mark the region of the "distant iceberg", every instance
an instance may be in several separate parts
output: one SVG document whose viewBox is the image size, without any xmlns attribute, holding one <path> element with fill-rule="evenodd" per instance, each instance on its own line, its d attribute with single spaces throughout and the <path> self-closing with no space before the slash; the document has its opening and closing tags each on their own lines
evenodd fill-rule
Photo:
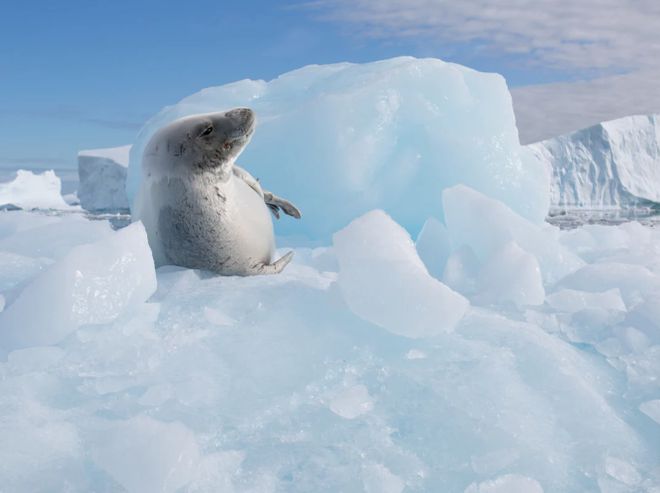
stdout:
<svg viewBox="0 0 660 493">
<path fill-rule="evenodd" d="M 626 208 L 660 203 L 660 115 L 632 116 L 601 123 L 585 129 L 537 143 L 528 146 L 548 168 L 552 175 L 551 204 L 554 208 Z"/>
<path fill-rule="evenodd" d="M 205 89 L 163 109 L 141 129 L 131 151 L 127 187 L 129 202 L 133 200 L 141 179 L 141 156 L 147 141 L 162 126 L 183 116 L 224 110 L 245 105 L 255 110 L 258 122 L 255 135 L 238 162 L 270 189 L 299 205 L 306 220 L 277 223 L 278 234 L 325 240 L 355 218 L 375 208 L 383 209 L 412 234 L 416 235 L 429 215 L 441 215 L 442 189 L 461 183 L 501 201 L 528 219 L 541 223 L 547 213 L 549 181 L 546 170 L 519 141 L 510 95 L 504 78 L 497 74 L 480 72 L 436 59 L 402 57 L 365 64 L 312 65 L 286 73 L 271 81 L 247 80 Z"/>
<path fill-rule="evenodd" d="M 125 210 L 129 207 L 125 189 L 126 185 L 126 177 L 129 158 L 130 145 L 120 147 L 80 151 L 78 155 L 78 164 L 79 184 L 78 197 L 83 208 L 90 211 L 106 211 Z"/>
<path fill-rule="evenodd" d="M 28 210 L 35 209 L 48 209 L 65 210 L 73 208 L 64 199 L 61 194 L 61 180 L 52 170 L 48 170 L 41 173 L 35 173 L 22 169 L 16 171 L 16 178 L 9 182 L 0 183 L 0 205 L 4 208 L 15 208 Z"/>
</svg>

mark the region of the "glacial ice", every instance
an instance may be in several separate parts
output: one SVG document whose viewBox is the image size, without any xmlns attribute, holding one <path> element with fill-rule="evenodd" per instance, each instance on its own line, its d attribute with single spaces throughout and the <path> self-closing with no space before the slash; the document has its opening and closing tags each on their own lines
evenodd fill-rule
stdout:
<svg viewBox="0 0 660 493">
<path fill-rule="evenodd" d="M 411 233 L 416 235 L 429 215 L 441 215 L 441 193 L 443 188 L 462 183 L 504 202 L 511 208 L 533 222 L 540 223 L 547 213 L 549 178 L 544 166 L 525 148 L 520 146 L 510 96 L 503 78 L 497 74 L 483 73 L 436 59 L 403 57 L 371 63 L 353 64 L 313 65 L 286 73 L 269 82 L 248 80 L 205 89 L 163 109 L 143 126 L 132 148 L 128 173 L 127 192 L 131 203 L 139 187 L 141 172 L 141 156 L 148 139 L 162 126 L 178 118 L 192 114 L 219 111 L 238 106 L 248 106 L 256 111 L 258 122 L 255 135 L 237 162 L 261 180 L 264 187 L 292 201 L 302 210 L 305 221 L 281 221 L 277 226 L 277 234 L 325 240 L 356 217 L 376 208 L 384 210 Z"/>
<path fill-rule="evenodd" d="M 22 170 L 17 170 L 15 179 L 9 182 L 0 183 L 0 206 L 11 206 L 25 210 L 40 209 L 69 210 L 73 207 L 66 203 L 61 194 L 61 181 L 52 170 L 48 170 L 41 173 L 34 173 L 30 171 Z"/>
<path fill-rule="evenodd" d="M 660 202 L 660 115 L 638 115 L 605 122 L 572 133 L 526 146 L 546 165 L 552 176 L 551 193 L 551 204 L 553 208 L 610 208 L 642 206 Z"/>
<path fill-rule="evenodd" d="M 127 210 L 129 206 L 126 194 L 126 178 L 129 159 L 130 145 L 119 147 L 80 151 L 78 155 L 78 168 L 79 182 L 78 197 L 83 208 L 89 211 L 108 211 Z"/>
</svg>

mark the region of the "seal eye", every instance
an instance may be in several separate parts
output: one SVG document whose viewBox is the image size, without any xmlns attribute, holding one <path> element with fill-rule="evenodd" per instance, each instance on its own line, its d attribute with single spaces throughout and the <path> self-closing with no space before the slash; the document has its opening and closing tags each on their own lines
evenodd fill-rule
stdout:
<svg viewBox="0 0 660 493">
<path fill-rule="evenodd" d="M 210 135 L 213 131 L 214 130 L 213 126 L 209 126 L 199 135 L 201 136 L 205 136 Z"/>
</svg>

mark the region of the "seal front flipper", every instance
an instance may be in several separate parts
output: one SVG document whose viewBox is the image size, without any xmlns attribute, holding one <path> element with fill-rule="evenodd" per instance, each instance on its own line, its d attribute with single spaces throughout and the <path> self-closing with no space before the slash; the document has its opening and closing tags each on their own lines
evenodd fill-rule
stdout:
<svg viewBox="0 0 660 493">
<path fill-rule="evenodd" d="M 290 202 L 277 196 L 270 192 L 264 190 L 264 200 L 275 216 L 279 219 L 279 212 L 274 212 L 278 209 L 281 209 L 284 213 L 297 219 L 299 219 L 301 216 L 299 209 Z"/>
<path fill-rule="evenodd" d="M 242 180 L 256 192 L 260 197 L 264 198 L 264 192 L 261 187 L 258 180 L 254 178 L 251 174 L 242 168 L 234 164 L 233 169 L 233 174 Z"/>
<path fill-rule="evenodd" d="M 271 264 L 260 263 L 255 266 L 255 274 L 269 275 L 270 274 L 278 274 L 289 264 L 293 257 L 294 253 L 292 250 Z"/>
</svg>

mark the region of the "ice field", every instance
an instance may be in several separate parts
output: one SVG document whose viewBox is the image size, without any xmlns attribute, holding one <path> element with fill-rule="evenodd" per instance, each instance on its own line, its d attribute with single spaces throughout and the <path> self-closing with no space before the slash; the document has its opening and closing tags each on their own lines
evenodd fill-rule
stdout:
<svg viewBox="0 0 660 493">
<path fill-rule="evenodd" d="M 549 180 L 543 166 L 519 145 L 508 93 L 502 78 L 437 61 L 395 60 L 385 64 L 313 66 L 269 82 L 248 81 L 206 90 L 164 111 L 146 124 L 132 150 L 127 184 L 135 183 L 135 152 L 160 121 L 252 95 L 262 122 L 239 164 L 259 172 L 264 186 L 295 201 L 304 214 L 299 224 L 288 218 L 275 222 L 280 255 L 293 248 L 294 260 L 280 275 L 239 278 L 168 266 L 155 270 L 143 224 L 120 225 L 65 204 L 51 175 L 29 176 L 43 193 L 1 183 L 4 202 L 26 210 L 0 210 L 0 492 L 427 493 L 660 492 L 660 228 L 630 220 L 618 225 L 585 225 L 563 230 L 542 220 L 549 203 Z M 373 144 L 339 171 L 353 173 L 349 186 L 331 173 L 333 159 L 350 156 L 345 148 L 312 162 L 312 145 L 331 150 L 332 130 L 346 129 L 346 112 L 360 100 L 377 127 L 355 127 L 356 142 Z M 264 149 L 288 127 L 307 144 L 290 143 L 307 157 L 272 170 Z M 396 137 L 416 117 L 446 139 L 432 140 L 432 132 Z M 388 165 L 378 170 L 380 144 L 394 145 Z M 324 178 L 306 187 L 312 173 L 295 165 L 316 165 Z M 414 167 L 406 157 L 417 145 L 425 151 Z M 36 195 L 63 202 L 45 206 L 32 201 Z M 447 107 L 462 117 L 454 128 Z M 294 88 L 309 97 L 297 102 Z M 275 154 L 281 159 L 289 148 L 281 146 Z M 359 192 L 373 186 L 374 196 Z"/>
<path fill-rule="evenodd" d="M 114 232 L 107 221 L 90 221 L 77 214 L 47 215 L 18 211 L 0 213 L 0 264 L 5 310 L 0 315 L 2 350 L 0 368 L 0 483 L 6 491 L 301 491 L 401 492 L 406 491 L 656 491 L 660 484 L 660 231 L 633 223 L 616 226 L 588 226 L 568 231 L 530 224 L 504 206 L 465 188 L 445 193 L 446 204 L 489 215 L 487 231 L 478 218 L 427 224 L 416 246 L 404 230 L 383 212 L 371 211 L 335 234 L 332 244 L 316 249 L 297 248 L 294 262 L 278 277 L 224 278 L 169 266 L 154 271 L 144 233 L 139 223 Z"/>
</svg>

